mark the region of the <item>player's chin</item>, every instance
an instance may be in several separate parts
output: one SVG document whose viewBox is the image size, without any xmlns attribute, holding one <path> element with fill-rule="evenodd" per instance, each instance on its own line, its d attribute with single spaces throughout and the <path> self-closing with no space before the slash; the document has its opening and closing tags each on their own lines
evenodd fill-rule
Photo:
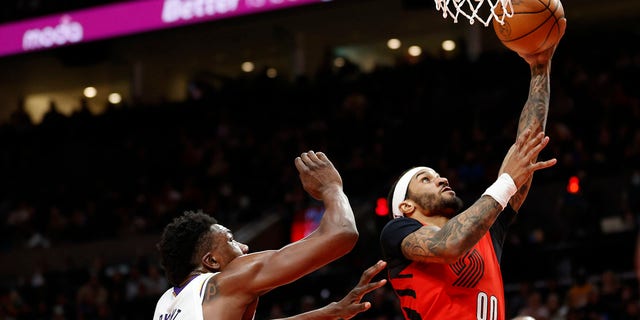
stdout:
<svg viewBox="0 0 640 320">
<path fill-rule="evenodd" d="M 452 192 L 451 196 L 447 197 L 446 201 L 445 206 L 455 213 L 452 214 L 455 215 L 463 209 L 464 204 L 461 198 L 455 196 L 455 192 Z"/>
</svg>

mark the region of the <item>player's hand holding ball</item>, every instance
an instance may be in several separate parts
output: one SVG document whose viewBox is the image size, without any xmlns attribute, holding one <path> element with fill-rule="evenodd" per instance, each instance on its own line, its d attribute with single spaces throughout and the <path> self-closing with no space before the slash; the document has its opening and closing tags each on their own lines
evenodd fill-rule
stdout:
<svg viewBox="0 0 640 320">
<path fill-rule="evenodd" d="M 567 21 L 564 13 L 564 9 L 560 0 L 512 0 L 513 10 L 513 16 L 504 18 L 504 25 L 494 20 L 493 25 L 496 34 L 501 42 L 508 48 L 517 53 L 526 60 L 529 64 L 547 61 L 551 58 L 560 39 L 564 36 Z"/>
</svg>

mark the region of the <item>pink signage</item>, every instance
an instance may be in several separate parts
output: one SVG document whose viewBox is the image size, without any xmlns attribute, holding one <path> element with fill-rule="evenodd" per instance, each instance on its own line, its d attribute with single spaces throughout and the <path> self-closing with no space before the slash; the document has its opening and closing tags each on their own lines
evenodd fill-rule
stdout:
<svg viewBox="0 0 640 320">
<path fill-rule="evenodd" d="M 47 16 L 43 17 L 0 25 L 0 56 L 8 55 L 63 46 L 81 42 L 85 42 L 189 24 L 233 17 L 306 4 L 322 2 L 327 0 L 137 0 Z"/>
</svg>

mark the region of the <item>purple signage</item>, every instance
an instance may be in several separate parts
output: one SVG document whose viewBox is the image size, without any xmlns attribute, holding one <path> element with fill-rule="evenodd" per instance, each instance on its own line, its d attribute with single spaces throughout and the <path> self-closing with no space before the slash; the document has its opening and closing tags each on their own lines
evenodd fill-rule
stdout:
<svg viewBox="0 0 640 320">
<path fill-rule="evenodd" d="M 0 56 L 8 55 L 63 46 L 80 42 L 85 42 L 142 32 L 201 22 L 227 18 L 306 4 L 322 2 L 327 0 L 139 0 L 102 6 L 0 25 Z"/>
</svg>

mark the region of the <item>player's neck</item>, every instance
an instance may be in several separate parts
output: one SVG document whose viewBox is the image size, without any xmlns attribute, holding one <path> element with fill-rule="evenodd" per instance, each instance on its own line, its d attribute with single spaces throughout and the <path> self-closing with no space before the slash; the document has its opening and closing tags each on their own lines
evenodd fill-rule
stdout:
<svg viewBox="0 0 640 320">
<path fill-rule="evenodd" d="M 189 283 L 199 275 L 203 273 L 198 272 L 196 274 L 194 270 L 194 272 L 190 273 L 187 277 L 179 286 L 175 286 L 173 289 L 173 292 L 176 297 Z"/>
<path fill-rule="evenodd" d="M 449 217 L 441 216 L 434 216 L 419 215 L 412 217 L 420 221 L 422 224 L 434 226 L 441 227 L 450 219 Z"/>
</svg>

